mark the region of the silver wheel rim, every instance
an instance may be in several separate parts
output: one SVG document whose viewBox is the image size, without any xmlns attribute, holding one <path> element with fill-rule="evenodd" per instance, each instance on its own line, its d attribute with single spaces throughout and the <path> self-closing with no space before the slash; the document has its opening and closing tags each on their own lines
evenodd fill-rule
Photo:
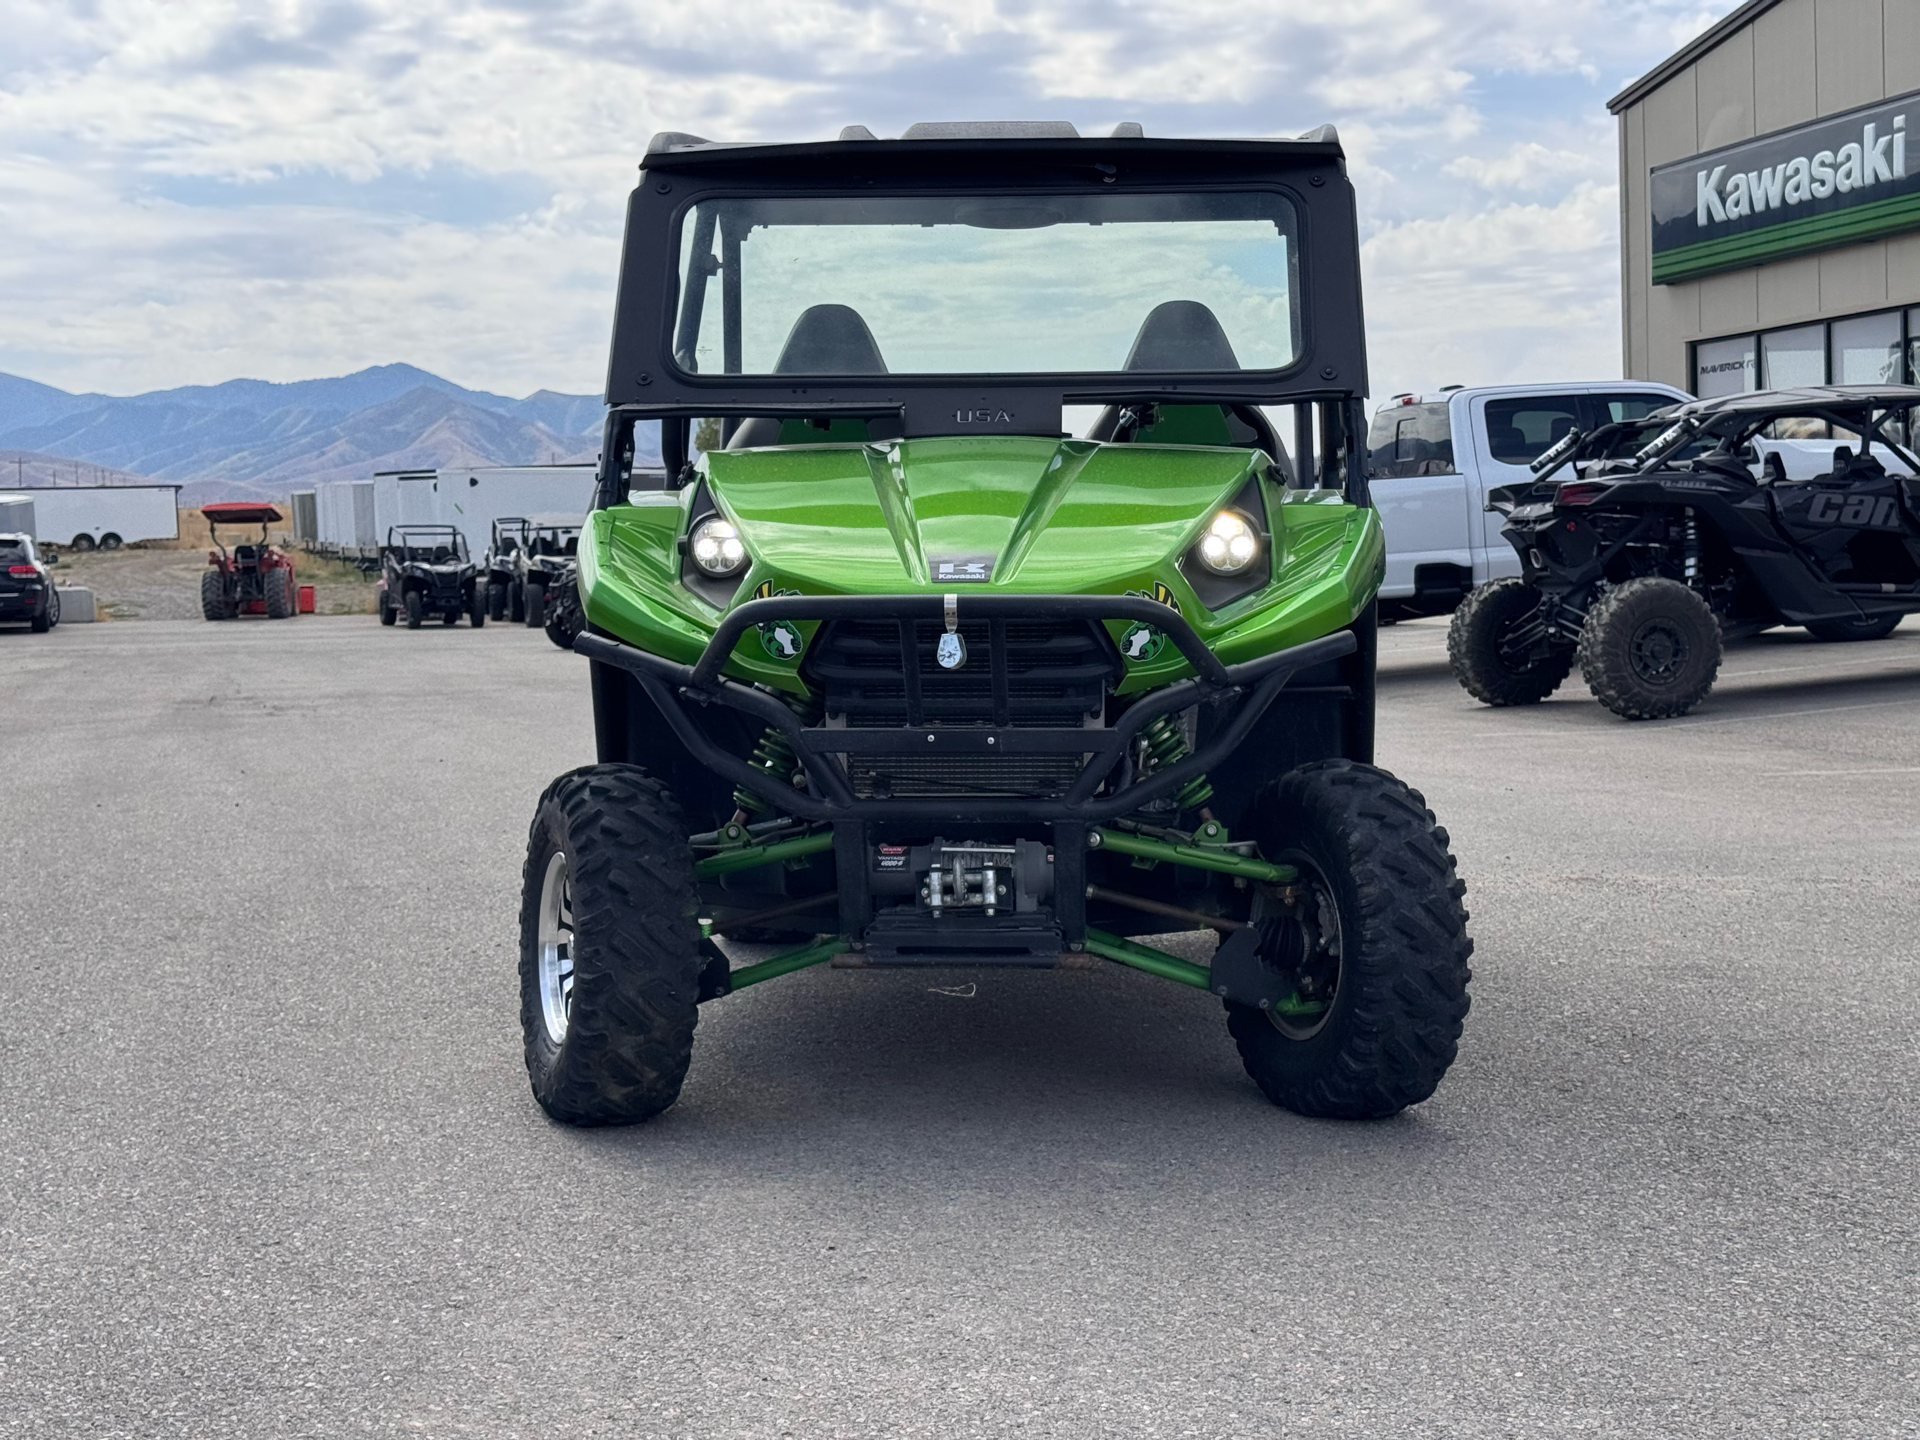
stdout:
<svg viewBox="0 0 1920 1440">
<path fill-rule="evenodd" d="M 566 854 L 556 851 L 548 860 L 540 894 L 538 928 L 538 973 L 542 1018 L 549 1039 L 557 1048 L 566 1038 L 574 985 L 574 940 L 570 874 Z"/>
<path fill-rule="evenodd" d="M 1300 928 L 1309 953 L 1332 959 L 1333 981 L 1322 998 L 1325 1008 L 1312 1015 L 1287 1014 L 1276 1008 L 1266 1012 L 1271 1025 L 1290 1040 L 1308 1040 L 1325 1028 L 1334 1013 L 1344 969 L 1342 921 L 1338 903 L 1329 883 L 1312 861 L 1296 851 L 1281 857 L 1283 862 L 1296 866 L 1302 874 L 1299 883 L 1305 891 L 1293 920 Z M 1263 894 L 1256 899 L 1254 919 L 1261 920 L 1270 903 Z"/>
</svg>

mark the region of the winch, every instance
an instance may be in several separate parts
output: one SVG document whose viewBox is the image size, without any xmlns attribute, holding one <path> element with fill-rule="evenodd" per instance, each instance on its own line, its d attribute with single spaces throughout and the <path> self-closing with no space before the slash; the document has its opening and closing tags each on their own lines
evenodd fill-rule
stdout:
<svg viewBox="0 0 1920 1440">
<path fill-rule="evenodd" d="M 938 837 L 923 845 L 878 844 L 873 853 L 870 889 L 877 895 L 914 895 L 921 910 L 936 915 L 959 912 L 993 916 L 1004 912 L 1027 913 L 1038 910 L 1052 892 L 1052 851 L 1045 842 L 1019 839 L 1009 842 L 951 841 Z"/>
</svg>

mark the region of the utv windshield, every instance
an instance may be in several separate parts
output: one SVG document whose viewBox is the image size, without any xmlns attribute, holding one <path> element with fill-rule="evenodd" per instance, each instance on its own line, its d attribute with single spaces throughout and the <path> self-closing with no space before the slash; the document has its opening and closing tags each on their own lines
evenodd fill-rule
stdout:
<svg viewBox="0 0 1920 1440">
<path fill-rule="evenodd" d="M 682 217 L 679 250 L 680 299 L 674 338 L 675 362 L 688 373 L 756 375 L 1008 375 L 1279 370 L 1294 362 L 1300 347 L 1295 214 L 1291 203 L 1271 191 L 1224 193 L 760 198 L 702 201 Z"/>
<path fill-rule="evenodd" d="M 390 547 L 406 562 L 433 564 L 467 563 L 468 554 L 464 536 L 451 528 L 434 530 L 408 530 L 396 532 L 390 539 Z"/>
</svg>

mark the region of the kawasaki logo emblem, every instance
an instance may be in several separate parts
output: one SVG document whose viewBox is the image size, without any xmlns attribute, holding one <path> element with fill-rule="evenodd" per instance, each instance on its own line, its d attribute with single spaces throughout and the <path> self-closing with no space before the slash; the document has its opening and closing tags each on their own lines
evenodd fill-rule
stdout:
<svg viewBox="0 0 1920 1440">
<path fill-rule="evenodd" d="M 935 561 L 933 565 L 933 578 L 940 582 L 984 583 L 990 581 L 992 561 L 989 557 L 977 559 L 952 559 Z"/>
</svg>

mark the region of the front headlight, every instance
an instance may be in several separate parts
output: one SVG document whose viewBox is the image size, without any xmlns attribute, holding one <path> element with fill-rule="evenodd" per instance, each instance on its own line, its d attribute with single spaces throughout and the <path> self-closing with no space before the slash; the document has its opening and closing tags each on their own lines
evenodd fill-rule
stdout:
<svg viewBox="0 0 1920 1440">
<path fill-rule="evenodd" d="M 1203 568 L 1217 575 L 1230 576 L 1244 572 L 1260 555 L 1260 543 L 1258 531 L 1244 516 L 1232 510 L 1221 510 L 1213 519 L 1196 544 L 1194 554 Z"/>
<path fill-rule="evenodd" d="M 689 543 L 689 554 L 702 573 L 717 578 L 723 578 L 737 574 L 747 565 L 748 555 L 735 526 L 720 516 L 711 516 L 694 527 Z"/>
</svg>

